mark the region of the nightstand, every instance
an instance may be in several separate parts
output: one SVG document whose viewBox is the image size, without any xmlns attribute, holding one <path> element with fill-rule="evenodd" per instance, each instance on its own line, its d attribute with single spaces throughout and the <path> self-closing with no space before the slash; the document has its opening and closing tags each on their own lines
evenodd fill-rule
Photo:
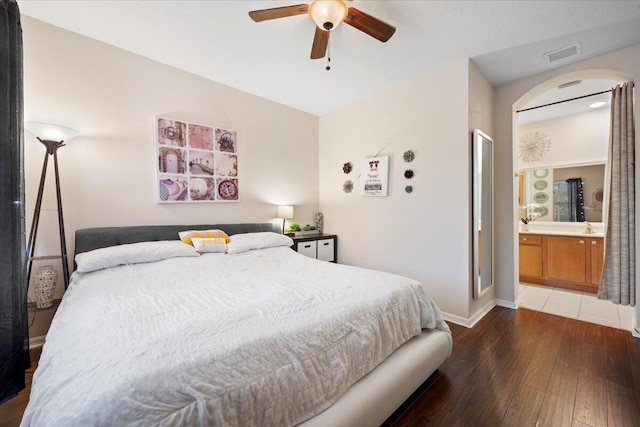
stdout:
<svg viewBox="0 0 640 427">
<path fill-rule="evenodd" d="M 314 234 L 308 234 L 293 236 L 290 235 L 294 242 L 292 249 L 303 255 L 320 260 L 337 263 L 337 236 L 332 234 L 316 233 Z"/>
</svg>

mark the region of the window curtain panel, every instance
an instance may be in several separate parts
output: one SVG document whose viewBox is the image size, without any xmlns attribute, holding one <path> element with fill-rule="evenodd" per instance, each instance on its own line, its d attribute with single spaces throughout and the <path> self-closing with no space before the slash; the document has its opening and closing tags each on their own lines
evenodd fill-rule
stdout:
<svg viewBox="0 0 640 427">
<path fill-rule="evenodd" d="M 23 70 L 22 35 L 19 9 L 15 0 L 0 0 L 0 185 L 0 257 L 0 403 L 14 396 L 25 387 L 25 370 L 30 366 L 28 346 L 27 293 L 25 251 L 23 145 Z"/>
<path fill-rule="evenodd" d="M 606 232 L 604 265 L 598 293 L 598 299 L 605 299 L 617 304 L 626 305 L 635 305 L 636 294 L 635 262 L 635 146 L 633 102 L 633 83 L 629 82 L 615 87 L 612 91 L 610 141 L 609 147 L 610 175 L 608 218 Z"/>
</svg>

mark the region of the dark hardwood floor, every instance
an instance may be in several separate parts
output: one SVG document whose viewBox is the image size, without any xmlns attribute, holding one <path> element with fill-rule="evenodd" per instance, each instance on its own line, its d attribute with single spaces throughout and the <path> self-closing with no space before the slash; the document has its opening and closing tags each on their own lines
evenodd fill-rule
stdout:
<svg viewBox="0 0 640 427">
<path fill-rule="evenodd" d="M 451 356 L 444 364 L 385 424 L 393 427 L 416 426 L 514 426 L 625 427 L 640 426 L 640 340 L 633 338 L 629 332 L 524 309 L 512 310 L 496 307 L 471 330 L 451 323 L 455 346 Z M 18 426 L 28 399 L 29 389 L 25 389 L 20 395 L 0 406 L 0 427 Z M 35 366 L 39 353 L 31 355 Z M 27 377 L 27 383 L 31 382 L 33 367 Z"/>
<path fill-rule="evenodd" d="M 453 353 L 443 365 L 385 424 L 393 427 L 416 426 L 564 426 L 625 427 L 640 426 L 640 340 L 633 338 L 629 332 L 525 309 L 512 310 L 496 307 L 471 329 L 451 324 L 454 340 Z"/>
</svg>

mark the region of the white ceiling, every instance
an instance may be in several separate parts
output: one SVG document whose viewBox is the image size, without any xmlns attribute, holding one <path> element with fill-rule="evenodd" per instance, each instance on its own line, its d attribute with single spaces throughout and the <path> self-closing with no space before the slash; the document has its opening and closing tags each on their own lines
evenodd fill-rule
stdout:
<svg viewBox="0 0 640 427">
<path fill-rule="evenodd" d="M 453 61 L 472 58 L 491 83 L 498 85 L 620 48 L 640 43 L 640 1 L 464 1 L 356 0 L 347 4 L 398 27 L 395 35 L 384 44 L 347 25 L 340 25 L 331 35 L 331 71 L 325 71 L 326 60 L 309 60 L 315 25 L 307 16 L 298 16 L 256 23 L 248 17 L 247 11 L 310 2 L 306 0 L 162 1 L 97 1 L 93 0 L 53 1 L 17 0 L 24 14 L 210 79 L 290 106 L 317 115 L 324 115 L 402 83 L 418 78 Z M 583 54 L 551 65 L 544 62 L 543 53 L 580 41 Z"/>
</svg>

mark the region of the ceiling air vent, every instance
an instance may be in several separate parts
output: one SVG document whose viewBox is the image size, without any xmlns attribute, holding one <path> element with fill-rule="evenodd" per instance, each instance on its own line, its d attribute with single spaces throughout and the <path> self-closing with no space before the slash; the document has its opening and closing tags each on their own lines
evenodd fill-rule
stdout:
<svg viewBox="0 0 640 427">
<path fill-rule="evenodd" d="M 571 57 L 577 55 L 581 53 L 581 43 L 576 43 L 576 44 L 561 48 L 544 54 L 544 59 L 545 57 L 546 62 L 551 63 Z"/>
<path fill-rule="evenodd" d="M 556 88 L 560 89 L 564 89 L 573 86 L 578 85 L 582 83 L 582 80 L 577 80 L 569 82 L 560 85 Z"/>
</svg>

